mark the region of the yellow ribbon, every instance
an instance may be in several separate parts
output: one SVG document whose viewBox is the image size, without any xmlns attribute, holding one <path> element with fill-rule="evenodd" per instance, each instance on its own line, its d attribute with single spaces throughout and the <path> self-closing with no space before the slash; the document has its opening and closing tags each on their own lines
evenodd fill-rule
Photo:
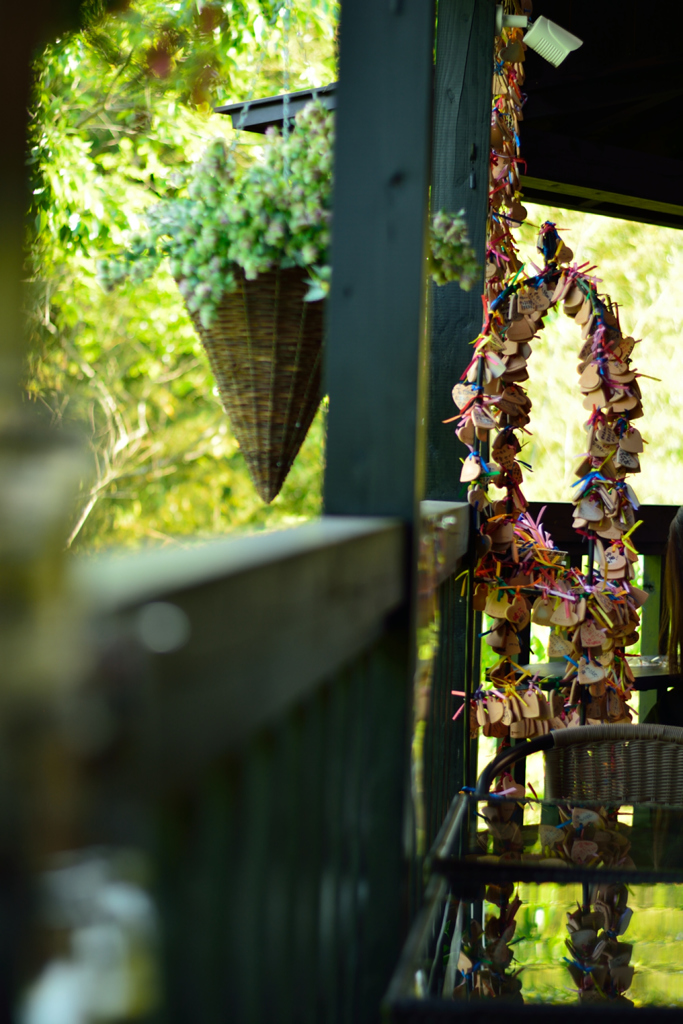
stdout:
<svg viewBox="0 0 683 1024">
<path fill-rule="evenodd" d="M 633 532 L 642 524 L 642 520 L 635 523 L 627 532 L 623 534 L 622 539 L 623 544 L 631 551 L 635 554 L 639 554 L 633 546 L 628 539 Z"/>
</svg>

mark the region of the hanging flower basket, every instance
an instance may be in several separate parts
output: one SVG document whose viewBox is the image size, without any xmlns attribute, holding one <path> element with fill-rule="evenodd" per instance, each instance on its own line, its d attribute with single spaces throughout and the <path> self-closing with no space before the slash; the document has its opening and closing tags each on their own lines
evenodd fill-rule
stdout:
<svg viewBox="0 0 683 1024">
<path fill-rule="evenodd" d="M 99 278 L 106 289 L 129 279 L 135 282 L 146 279 L 166 256 L 195 326 L 208 354 L 222 400 L 259 495 L 268 503 L 278 494 L 320 403 L 324 297 L 330 282 L 329 248 L 332 193 L 333 116 L 316 101 L 297 113 L 293 127 L 284 135 L 268 130 L 263 157 L 244 168 L 221 139 L 213 141 L 184 182 L 181 194 L 170 196 L 146 212 L 146 228 L 131 237 L 126 251 L 98 263 Z M 431 224 L 429 270 L 438 284 L 456 281 L 468 289 L 479 274 L 462 215 L 438 212 Z"/>
<path fill-rule="evenodd" d="M 206 350 L 223 405 L 245 458 L 254 486 L 264 502 L 270 503 L 279 492 L 306 435 L 321 400 L 321 377 L 324 301 L 304 301 L 310 285 L 308 274 L 301 268 L 275 269 L 258 275 L 255 280 L 248 280 L 237 268 L 238 288 L 224 297 L 210 326 L 205 328 L 198 313 L 191 313 L 192 320 Z"/>
</svg>

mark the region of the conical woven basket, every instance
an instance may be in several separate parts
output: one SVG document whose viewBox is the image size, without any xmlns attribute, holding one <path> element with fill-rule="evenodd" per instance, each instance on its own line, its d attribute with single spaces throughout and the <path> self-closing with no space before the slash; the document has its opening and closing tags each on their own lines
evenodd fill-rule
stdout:
<svg viewBox="0 0 683 1024">
<path fill-rule="evenodd" d="M 238 289 L 225 297 L 210 328 L 204 328 L 197 314 L 190 315 L 207 352 L 223 405 L 245 458 L 254 486 L 264 502 L 270 503 L 280 491 L 320 403 L 324 301 L 304 302 L 309 283 L 306 272 L 299 268 L 272 270 L 249 282 L 238 268 Z"/>
</svg>

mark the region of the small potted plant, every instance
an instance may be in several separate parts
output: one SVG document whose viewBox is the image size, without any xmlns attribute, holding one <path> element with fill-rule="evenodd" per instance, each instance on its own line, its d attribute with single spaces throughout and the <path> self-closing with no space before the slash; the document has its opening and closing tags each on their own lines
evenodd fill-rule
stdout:
<svg viewBox="0 0 683 1024">
<path fill-rule="evenodd" d="M 320 403 L 324 300 L 330 281 L 329 255 L 332 185 L 333 119 L 320 103 L 312 102 L 297 114 L 290 132 L 267 131 L 263 158 L 242 170 L 222 140 L 213 141 L 191 173 L 185 194 L 167 199 L 147 211 L 147 230 L 133 238 L 127 250 L 117 258 L 99 261 L 100 280 L 107 289 L 127 278 L 138 282 L 151 274 L 166 257 L 209 358 L 219 392 L 259 495 L 268 503 L 278 494 Z M 468 289 L 478 272 L 461 217 L 440 212 L 432 221 L 430 270 L 438 284 L 455 279 Z"/>
</svg>

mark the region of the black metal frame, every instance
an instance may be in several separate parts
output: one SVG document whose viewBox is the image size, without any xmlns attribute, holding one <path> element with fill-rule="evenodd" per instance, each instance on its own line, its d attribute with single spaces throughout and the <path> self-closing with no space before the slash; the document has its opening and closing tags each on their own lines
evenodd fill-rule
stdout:
<svg viewBox="0 0 683 1024">
<path fill-rule="evenodd" d="M 518 744 L 505 749 L 486 765 L 477 782 L 476 793 L 477 797 L 485 797 L 489 792 L 490 786 L 494 779 L 517 762 L 537 752 L 551 750 L 554 746 L 554 739 L 551 732 L 542 736 Z"/>
</svg>

